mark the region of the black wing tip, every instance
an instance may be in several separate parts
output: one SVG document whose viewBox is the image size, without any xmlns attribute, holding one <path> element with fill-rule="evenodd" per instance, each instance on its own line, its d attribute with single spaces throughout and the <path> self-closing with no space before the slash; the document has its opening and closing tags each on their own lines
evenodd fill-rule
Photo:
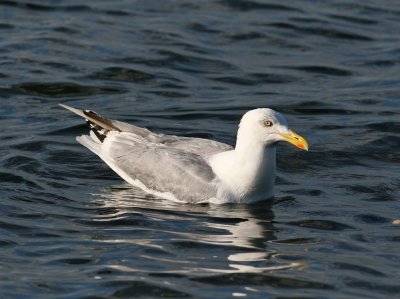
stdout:
<svg viewBox="0 0 400 299">
<path fill-rule="evenodd" d="M 101 143 L 103 143 L 107 136 L 107 133 L 104 133 L 94 128 L 90 130 L 95 134 L 95 135 Z"/>
<path fill-rule="evenodd" d="M 101 116 L 95 112 L 91 110 L 82 110 L 74 108 L 65 104 L 59 103 L 58 105 L 63 108 L 68 110 L 84 118 L 90 129 L 95 135 L 99 139 L 100 143 L 104 141 L 110 131 L 114 131 L 121 132 L 119 128 L 114 125 L 112 121 Z"/>
</svg>

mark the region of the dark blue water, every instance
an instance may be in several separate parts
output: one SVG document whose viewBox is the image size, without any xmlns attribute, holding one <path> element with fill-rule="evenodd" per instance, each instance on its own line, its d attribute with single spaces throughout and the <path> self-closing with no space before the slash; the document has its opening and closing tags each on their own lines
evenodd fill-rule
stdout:
<svg viewBox="0 0 400 299">
<path fill-rule="evenodd" d="M 158 1 L 3 0 L 0 4 L 0 298 L 7 298 L 233 298 L 396 298 L 400 296 L 400 226 L 391 223 L 400 218 L 399 164 L 400 155 L 400 3 L 391 0 L 281 1 L 244 0 Z M 61 102 L 82 108 L 89 108 L 109 117 L 126 121 L 163 133 L 210 138 L 233 144 L 239 119 L 245 111 L 258 107 L 270 107 L 285 114 L 293 130 L 308 138 L 311 150 L 304 153 L 287 144 L 279 146 L 277 190 L 274 205 L 180 205 L 150 196 L 127 185 L 95 156 L 75 142 L 75 136 L 87 131 L 80 119 L 56 106 Z"/>
</svg>

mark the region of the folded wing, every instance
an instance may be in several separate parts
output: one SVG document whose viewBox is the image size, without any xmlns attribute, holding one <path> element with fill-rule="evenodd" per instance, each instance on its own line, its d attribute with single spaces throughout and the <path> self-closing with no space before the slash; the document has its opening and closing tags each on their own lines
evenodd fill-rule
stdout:
<svg viewBox="0 0 400 299">
<path fill-rule="evenodd" d="M 96 142 L 92 137 L 86 135 L 77 138 L 78 142 L 87 147 L 95 153 L 126 181 L 156 195 L 175 200 L 187 202 L 196 202 L 207 201 L 211 198 L 215 197 L 217 193 L 216 184 L 216 178 L 214 173 L 208 164 L 201 156 L 178 149 L 147 141 L 143 138 L 134 134 L 125 132 L 110 132 L 103 143 Z"/>
<path fill-rule="evenodd" d="M 196 154 L 206 159 L 212 155 L 221 152 L 234 149 L 231 146 L 223 143 L 207 139 L 175 136 L 173 135 L 159 134 L 152 132 L 148 129 L 136 126 L 123 122 L 105 118 L 90 110 L 82 110 L 71 107 L 64 104 L 58 104 L 62 107 L 86 119 L 86 121 L 94 134 L 100 142 L 103 142 L 107 136 L 109 132 L 124 132 L 131 133 L 139 137 L 148 142 L 165 145 L 167 147 L 179 149 L 188 152 Z"/>
</svg>

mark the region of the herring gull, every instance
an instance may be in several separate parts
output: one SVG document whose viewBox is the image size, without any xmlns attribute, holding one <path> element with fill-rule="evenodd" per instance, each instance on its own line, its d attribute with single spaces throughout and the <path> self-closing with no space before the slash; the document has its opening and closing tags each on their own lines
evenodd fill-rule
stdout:
<svg viewBox="0 0 400 299">
<path fill-rule="evenodd" d="M 273 198 L 276 167 L 276 144 L 280 141 L 286 141 L 304 150 L 308 150 L 308 143 L 304 138 L 290 130 L 283 115 L 269 108 L 259 108 L 246 112 L 240 121 L 235 147 L 219 142 L 206 139 L 175 136 L 151 132 L 147 129 L 116 120 L 107 119 L 90 110 L 80 110 L 60 103 L 60 106 L 77 114 L 85 119 L 90 128 L 90 135 L 83 135 L 76 138 L 78 142 L 96 154 L 112 169 L 122 178 L 129 183 L 159 197 L 175 201 L 191 203 L 250 203 Z"/>
</svg>

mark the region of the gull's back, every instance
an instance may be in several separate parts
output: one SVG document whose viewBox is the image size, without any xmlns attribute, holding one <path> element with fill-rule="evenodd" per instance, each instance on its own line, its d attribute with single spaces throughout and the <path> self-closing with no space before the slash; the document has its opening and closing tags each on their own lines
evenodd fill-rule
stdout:
<svg viewBox="0 0 400 299">
<path fill-rule="evenodd" d="M 123 122 L 106 119 L 91 111 L 84 111 L 63 105 L 63 107 L 85 118 L 91 129 L 91 134 L 77 137 L 77 141 L 96 154 L 126 181 L 152 194 L 175 201 L 194 202 L 206 202 L 217 197 L 220 192 L 218 185 L 219 181 L 208 162 L 208 158 L 217 153 L 232 150 L 231 146 L 218 142 L 206 139 L 185 137 L 153 133 L 147 129 L 139 127 Z"/>
</svg>

